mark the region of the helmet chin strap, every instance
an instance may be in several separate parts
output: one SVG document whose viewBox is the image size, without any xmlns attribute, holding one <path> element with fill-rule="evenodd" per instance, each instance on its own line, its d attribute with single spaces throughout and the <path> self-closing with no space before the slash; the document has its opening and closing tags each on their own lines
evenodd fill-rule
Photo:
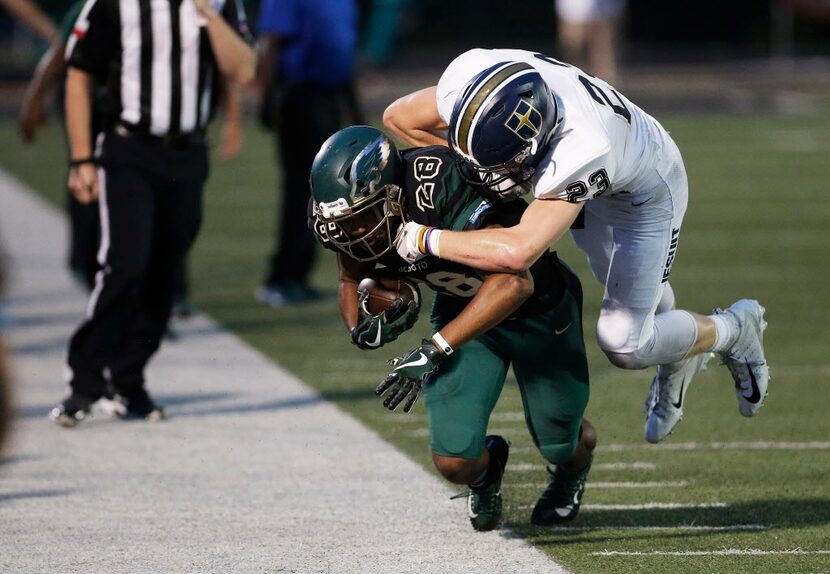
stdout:
<svg viewBox="0 0 830 574">
<path fill-rule="evenodd" d="M 536 139 L 537 138 L 534 138 L 530 140 L 531 144 L 530 155 L 531 156 L 535 155 L 538 149 L 538 143 Z"/>
</svg>

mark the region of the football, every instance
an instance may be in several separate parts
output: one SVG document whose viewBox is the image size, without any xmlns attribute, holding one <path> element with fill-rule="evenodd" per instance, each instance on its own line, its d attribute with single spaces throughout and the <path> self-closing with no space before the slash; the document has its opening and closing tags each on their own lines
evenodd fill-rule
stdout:
<svg viewBox="0 0 830 574">
<path fill-rule="evenodd" d="M 406 303 L 413 301 L 419 306 L 421 301 L 420 292 L 417 283 L 382 270 L 374 271 L 370 276 L 361 280 L 358 286 L 359 291 L 367 290 L 369 295 L 364 304 L 364 310 L 372 315 L 378 315 L 387 309 L 395 300 L 402 299 Z"/>
</svg>

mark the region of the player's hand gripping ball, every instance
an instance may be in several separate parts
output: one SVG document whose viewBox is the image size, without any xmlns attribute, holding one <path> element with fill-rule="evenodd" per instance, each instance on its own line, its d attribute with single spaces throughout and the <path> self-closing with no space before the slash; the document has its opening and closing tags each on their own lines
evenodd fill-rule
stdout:
<svg viewBox="0 0 830 574">
<path fill-rule="evenodd" d="M 358 300 L 359 312 L 358 323 L 351 331 L 352 342 L 361 349 L 369 350 L 378 348 L 396 339 L 404 332 L 412 327 L 417 320 L 421 301 L 419 288 L 415 283 L 389 274 L 377 273 L 362 280 L 358 286 Z"/>
</svg>

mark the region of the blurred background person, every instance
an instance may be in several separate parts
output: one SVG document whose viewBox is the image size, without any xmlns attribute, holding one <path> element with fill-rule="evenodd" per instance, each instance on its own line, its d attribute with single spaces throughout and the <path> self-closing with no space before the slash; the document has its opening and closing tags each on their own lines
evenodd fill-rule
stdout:
<svg viewBox="0 0 830 574">
<path fill-rule="evenodd" d="M 59 19 L 67 4 L 66 0 L 44 0 L 38 4 L 30 0 L 0 0 L 0 6 L 4 7 L 16 20 L 28 28 L 44 41 L 50 42 L 56 32 L 55 20 Z M 39 4 L 50 10 L 51 17 L 42 10 Z"/>
<path fill-rule="evenodd" d="M 563 59 L 612 84 L 617 83 L 617 39 L 620 20 L 626 8 L 627 0 L 556 0 L 555 4 L 558 24 L 558 41 Z"/>
<path fill-rule="evenodd" d="M 275 241 L 263 284 L 255 293 L 259 301 L 272 307 L 281 307 L 319 298 L 319 292 L 310 285 L 310 275 L 316 259 L 316 242 L 306 225 L 306 213 L 309 197 L 309 175 L 313 159 L 325 140 L 341 127 L 345 109 L 350 117 L 349 123 L 364 123 L 354 88 L 358 12 L 355 0 L 263 0 L 258 23 L 261 49 L 257 80 L 264 91 L 260 117 L 264 125 L 275 132 L 278 162 L 282 171 L 278 188 L 281 194 L 281 210 L 277 211 Z"/>
<path fill-rule="evenodd" d="M 152 2 L 148 13 L 140 11 L 138 3 L 124 4 L 120 10 L 113 4 L 88 0 L 79 15 L 67 47 L 66 120 L 71 154 L 68 186 L 82 204 L 101 198 L 101 265 L 83 323 L 71 338 L 67 361 L 71 393 L 49 414 L 61 426 L 72 427 L 85 417 L 94 402 L 106 393 L 108 381 L 118 394 L 119 414 L 158 421 L 165 413 L 152 399 L 144 386 L 144 367 L 157 350 L 171 313 L 176 277 L 201 223 L 202 191 L 209 170 L 205 134 L 219 77 L 243 84 L 253 80 L 256 56 L 246 42 L 249 38 L 244 11 L 237 0 L 227 0 L 218 13 L 209 0 Z M 93 147 L 90 118 L 93 80 L 107 86 L 112 102 L 104 134 Z"/>
</svg>

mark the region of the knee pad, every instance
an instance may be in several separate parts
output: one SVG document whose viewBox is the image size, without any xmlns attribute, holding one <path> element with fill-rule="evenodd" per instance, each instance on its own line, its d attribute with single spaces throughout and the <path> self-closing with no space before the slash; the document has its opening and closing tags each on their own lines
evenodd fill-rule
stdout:
<svg viewBox="0 0 830 574">
<path fill-rule="evenodd" d="M 560 464 L 569 460 L 573 456 L 579 440 L 575 438 L 574 440 L 565 443 L 545 444 L 539 446 L 540 452 L 545 459 L 552 464 Z"/>
<path fill-rule="evenodd" d="M 604 351 L 610 362 L 618 368 L 636 370 L 646 368 L 652 365 L 643 357 L 639 356 L 637 351 L 630 353 L 618 353 L 610 351 Z"/>
<path fill-rule="evenodd" d="M 598 322 L 596 335 L 599 347 L 606 353 L 623 353 L 627 352 L 637 345 L 636 340 L 639 336 L 645 321 L 643 317 L 623 308 L 613 309 L 602 308 Z M 632 346 L 631 339 L 635 341 Z"/>
</svg>

